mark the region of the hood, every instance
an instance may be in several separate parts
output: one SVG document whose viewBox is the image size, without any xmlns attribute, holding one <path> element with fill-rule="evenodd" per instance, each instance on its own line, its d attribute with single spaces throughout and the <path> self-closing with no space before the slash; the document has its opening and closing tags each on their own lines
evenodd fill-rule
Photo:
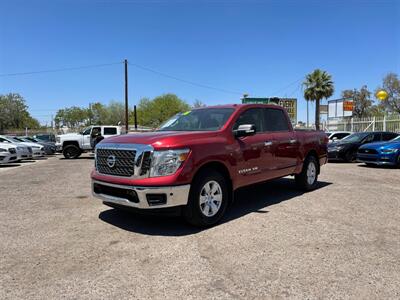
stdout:
<svg viewBox="0 0 400 300">
<path fill-rule="evenodd" d="M 81 134 L 77 133 L 69 133 L 65 134 L 58 135 L 56 136 L 62 138 L 69 137 L 82 136 Z"/>
<path fill-rule="evenodd" d="M 123 135 L 116 136 L 104 139 L 101 143 L 133 144 L 141 144 L 150 145 L 157 149 L 158 148 L 180 147 L 200 142 L 204 139 L 210 140 L 208 139 L 219 136 L 220 132 L 218 131 L 157 131 L 159 132 L 141 133 L 134 133 Z"/>
<path fill-rule="evenodd" d="M 385 142 L 379 142 L 371 143 L 364 145 L 359 148 L 364 149 L 374 149 L 376 150 L 382 148 L 395 148 L 400 149 L 400 141 L 398 141 L 392 142 L 389 141 Z"/>
<path fill-rule="evenodd" d="M 21 144 L 29 147 L 36 147 L 43 148 L 43 146 L 39 144 L 35 143 L 25 142 L 21 142 Z"/>
<path fill-rule="evenodd" d="M 7 149 L 7 150 L 11 148 L 16 148 L 16 145 L 8 143 L 0 143 L 0 148 Z"/>
</svg>

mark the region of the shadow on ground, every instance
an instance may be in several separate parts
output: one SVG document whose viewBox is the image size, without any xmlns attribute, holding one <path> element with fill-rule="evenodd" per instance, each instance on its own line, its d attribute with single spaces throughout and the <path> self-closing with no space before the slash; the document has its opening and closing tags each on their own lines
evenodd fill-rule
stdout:
<svg viewBox="0 0 400 300">
<path fill-rule="evenodd" d="M 372 165 L 360 164 L 357 166 L 362 168 L 379 169 L 399 169 L 399 167 L 392 165 Z"/>
<path fill-rule="evenodd" d="M 94 155 L 90 155 L 92 156 L 81 156 L 77 158 L 72 159 L 68 159 L 64 157 L 60 157 L 59 160 L 94 160 Z"/>
<path fill-rule="evenodd" d="M 5 164 L 0 164 L 0 168 L 10 168 L 17 167 L 21 165 L 20 163 L 7 163 Z"/>
<path fill-rule="evenodd" d="M 226 223 L 244 216 L 251 213 L 268 213 L 267 208 L 272 205 L 292 199 L 305 193 L 297 189 L 293 179 L 285 178 L 276 180 L 244 188 L 236 192 L 235 201 L 228 209 L 221 223 Z M 180 236 L 194 234 L 203 230 L 189 225 L 180 217 L 146 216 L 132 213 L 116 209 L 110 209 L 100 213 L 99 218 L 105 222 L 125 230 L 148 235 L 175 236 Z M 331 184 L 328 182 L 319 182 L 318 189 L 323 188 Z"/>
</svg>

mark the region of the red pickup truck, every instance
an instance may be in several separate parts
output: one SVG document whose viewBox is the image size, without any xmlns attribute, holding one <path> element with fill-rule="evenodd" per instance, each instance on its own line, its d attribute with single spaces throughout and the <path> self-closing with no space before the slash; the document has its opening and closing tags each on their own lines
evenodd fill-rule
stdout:
<svg viewBox="0 0 400 300">
<path fill-rule="evenodd" d="M 328 139 L 325 133 L 316 131 L 294 131 L 286 111 L 282 107 L 275 105 L 251 104 L 235 104 L 194 109 L 174 116 L 158 128 L 155 132 L 131 134 L 107 138 L 96 146 L 95 157 L 95 168 L 91 173 L 93 195 L 99 198 L 107 205 L 117 208 L 126 208 L 153 213 L 157 212 L 181 213 L 192 225 L 203 226 L 211 226 L 221 220 L 229 203 L 233 201 L 235 189 L 276 178 L 293 175 L 300 188 L 308 190 L 315 188 L 321 165 L 326 164 Z"/>
</svg>

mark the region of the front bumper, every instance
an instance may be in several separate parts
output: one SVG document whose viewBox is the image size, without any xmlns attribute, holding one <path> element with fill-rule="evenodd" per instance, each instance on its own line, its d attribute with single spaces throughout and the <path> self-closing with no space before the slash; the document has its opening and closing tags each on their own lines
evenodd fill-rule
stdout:
<svg viewBox="0 0 400 300">
<path fill-rule="evenodd" d="M 357 161 L 363 163 L 379 165 L 396 165 L 396 155 L 394 154 L 360 154 L 360 152 L 357 156 Z"/>
<path fill-rule="evenodd" d="M 92 195 L 100 199 L 105 202 L 112 203 L 119 205 L 140 209 L 156 209 L 174 207 L 187 205 L 189 194 L 190 184 L 177 186 L 163 186 L 155 187 L 131 186 L 107 183 L 102 181 L 92 180 Z"/>
<path fill-rule="evenodd" d="M 329 150 L 328 148 L 328 160 L 343 160 L 343 153 L 340 152 L 342 151 L 334 150 Z"/>
<path fill-rule="evenodd" d="M 17 161 L 17 155 L 15 154 L 12 154 L 8 155 L 0 155 L 0 164 L 9 163 L 11 163 Z"/>
</svg>

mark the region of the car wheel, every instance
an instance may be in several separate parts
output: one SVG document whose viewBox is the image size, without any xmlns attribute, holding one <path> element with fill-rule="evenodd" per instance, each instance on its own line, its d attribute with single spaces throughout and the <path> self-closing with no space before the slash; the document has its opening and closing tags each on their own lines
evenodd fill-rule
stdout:
<svg viewBox="0 0 400 300">
<path fill-rule="evenodd" d="M 319 165 L 317 160 L 314 156 L 310 156 L 308 157 L 307 157 L 303 164 L 303 166 L 302 170 L 300 174 L 295 175 L 295 179 L 296 183 L 300 189 L 307 191 L 309 191 L 315 189 L 317 185 L 318 173 L 318 165 Z"/>
<path fill-rule="evenodd" d="M 399 169 L 400 167 L 400 154 L 398 154 L 397 159 L 397 164 L 396 164 Z"/>
<path fill-rule="evenodd" d="M 228 186 L 225 178 L 219 173 L 212 170 L 207 170 L 209 171 L 200 173 L 193 182 L 189 195 L 188 203 L 183 212 L 185 219 L 191 224 L 200 227 L 208 227 L 213 225 L 220 221 L 224 214 L 228 204 L 229 196 Z"/>
<path fill-rule="evenodd" d="M 63 148 L 63 154 L 66 159 L 74 159 L 78 158 L 81 154 L 81 150 L 75 145 L 67 145 L 67 146 Z"/>
<path fill-rule="evenodd" d="M 349 150 L 346 152 L 344 157 L 346 162 L 353 162 L 356 158 L 355 152 L 351 150 Z"/>
</svg>

